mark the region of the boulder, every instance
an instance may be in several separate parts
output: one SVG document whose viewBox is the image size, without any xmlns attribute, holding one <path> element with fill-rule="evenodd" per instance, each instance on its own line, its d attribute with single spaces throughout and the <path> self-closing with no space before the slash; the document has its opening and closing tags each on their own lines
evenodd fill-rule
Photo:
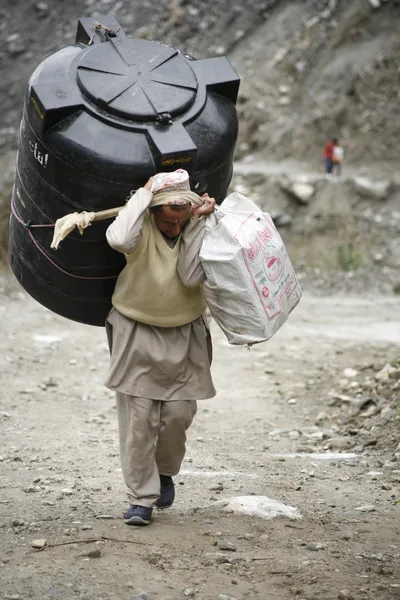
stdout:
<svg viewBox="0 0 400 600">
<path fill-rule="evenodd" d="M 294 179 L 287 181 L 281 182 L 281 188 L 293 198 L 301 205 L 308 205 L 310 200 L 315 193 L 315 187 L 311 183 L 307 181 L 302 178 Z"/>
<path fill-rule="evenodd" d="M 356 192 L 362 197 L 383 200 L 387 198 L 391 190 L 392 182 L 388 180 L 373 181 L 365 177 L 354 177 L 354 183 Z"/>
</svg>

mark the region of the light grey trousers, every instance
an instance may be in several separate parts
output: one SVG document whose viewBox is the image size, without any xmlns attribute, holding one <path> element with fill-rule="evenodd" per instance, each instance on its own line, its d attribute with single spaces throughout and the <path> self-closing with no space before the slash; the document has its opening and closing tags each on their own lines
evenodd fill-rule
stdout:
<svg viewBox="0 0 400 600">
<path fill-rule="evenodd" d="M 160 474 L 172 476 L 178 474 L 185 454 L 186 432 L 192 422 L 197 410 L 197 402 L 192 400 L 170 401 L 163 401 L 131 396 L 116 392 L 116 398 L 118 418 L 121 467 L 128 490 L 129 503 L 149 507 L 154 505 L 160 494 Z"/>
</svg>

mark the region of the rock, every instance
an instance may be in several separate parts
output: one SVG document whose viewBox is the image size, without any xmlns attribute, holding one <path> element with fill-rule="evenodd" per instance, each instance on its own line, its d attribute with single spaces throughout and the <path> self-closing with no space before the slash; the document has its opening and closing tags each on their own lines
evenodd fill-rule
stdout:
<svg viewBox="0 0 400 600">
<path fill-rule="evenodd" d="M 148 596 L 146 592 L 144 591 L 142 591 L 136 596 L 135 600 L 148 600 Z"/>
<path fill-rule="evenodd" d="M 281 183 L 281 188 L 293 198 L 301 205 L 308 205 L 310 200 L 314 194 L 315 190 L 314 186 L 309 183 L 305 181 L 297 180 L 293 180 Z"/>
<path fill-rule="evenodd" d="M 100 520 L 112 520 L 114 517 L 112 515 L 104 514 L 100 514 L 102 515 L 97 515 L 96 518 Z"/>
<path fill-rule="evenodd" d="M 225 594 L 221 594 L 218 596 L 218 600 L 237 600 L 233 597 L 229 596 Z"/>
<path fill-rule="evenodd" d="M 376 438 L 373 438 L 368 440 L 363 444 L 363 448 L 371 447 L 372 446 L 376 446 L 378 441 Z M 369 410 L 369 414 L 376 414 L 374 413 L 378 411 L 371 412 Z M 368 413 L 364 412 L 361 416 L 364 416 Z"/>
<path fill-rule="evenodd" d="M 35 493 L 40 491 L 40 487 L 36 486 L 29 486 L 25 488 L 24 487 L 24 492 L 27 493 Z"/>
<path fill-rule="evenodd" d="M 347 378 L 352 378 L 357 376 L 358 372 L 358 371 L 352 368 L 345 368 L 343 372 L 343 375 Z"/>
<path fill-rule="evenodd" d="M 73 490 L 69 488 L 65 488 L 61 490 L 61 494 L 64 496 L 70 496 L 74 494 Z"/>
<path fill-rule="evenodd" d="M 186 588 L 183 593 L 185 597 L 193 597 L 195 596 L 195 592 L 193 588 Z"/>
<path fill-rule="evenodd" d="M 27 47 L 25 41 L 21 39 L 17 39 L 15 40 L 10 42 L 7 46 L 7 50 L 11 57 L 12 56 L 16 56 L 22 54 L 26 51 Z"/>
<path fill-rule="evenodd" d="M 273 220 L 276 226 L 279 227 L 285 227 L 290 225 L 294 222 L 293 221 L 292 217 L 287 213 L 284 213 L 277 215 Z M 399 285 L 399 295 L 400 293 L 400 283 Z"/>
<path fill-rule="evenodd" d="M 354 597 L 348 589 L 344 589 L 340 591 L 338 596 L 338 600 L 354 600 Z"/>
<path fill-rule="evenodd" d="M 38 2 L 40 3 L 35 4 L 35 8 L 37 12 L 38 12 L 40 16 L 45 16 L 48 11 L 49 8 L 47 3 L 43 2 Z"/>
<path fill-rule="evenodd" d="M 214 485 L 209 488 L 210 491 L 223 491 L 224 489 L 224 488 L 223 484 L 217 483 L 219 484 Z"/>
<path fill-rule="evenodd" d="M 229 556 L 225 554 L 218 552 L 216 553 L 205 553 L 205 558 L 209 560 L 211 563 L 224 564 L 231 564 L 231 560 Z"/>
<path fill-rule="evenodd" d="M 351 447 L 353 444 L 352 440 L 350 438 L 343 436 L 338 436 L 330 439 L 324 447 L 331 450 L 345 450 Z"/>
<path fill-rule="evenodd" d="M 223 551 L 230 551 L 234 552 L 236 551 L 236 547 L 232 542 L 222 540 L 218 542 L 218 548 Z"/>
<path fill-rule="evenodd" d="M 389 379 L 393 378 L 397 379 L 400 377 L 396 377 L 396 375 L 400 374 L 400 370 L 387 363 L 379 372 L 375 374 L 375 380 L 383 382 L 389 381 Z"/>
<path fill-rule="evenodd" d="M 377 199 L 382 200 L 387 198 L 391 189 L 392 183 L 388 180 L 377 181 L 375 182 L 364 177 L 355 177 L 354 179 L 355 189 L 358 194 L 363 197 Z"/>
<path fill-rule="evenodd" d="M 101 556 L 101 550 L 98 548 L 94 549 L 92 549 L 86 552 L 82 553 L 82 555 L 80 556 L 91 558 L 100 558 Z"/>
<path fill-rule="evenodd" d="M 22 527 L 24 524 L 24 520 L 22 519 L 17 519 L 19 518 L 12 520 L 12 525 L 15 527 Z"/>
<path fill-rule="evenodd" d="M 297 508 L 286 505 L 283 503 L 265 496 L 243 496 L 227 498 L 218 502 L 214 503 L 228 513 L 240 514 L 244 514 L 269 520 L 270 519 L 283 516 L 292 519 L 301 519 L 302 517 Z"/>
<path fill-rule="evenodd" d="M 317 551 L 325 549 L 325 547 L 323 544 L 317 543 L 318 544 L 312 543 L 307 546 L 307 550 L 312 551 Z"/>
<path fill-rule="evenodd" d="M 50 377 L 50 378 L 44 381 L 43 384 L 46 388 L 51 387 L 58 387 L 58 385 L 57 381 L 55 381 L 53 377 Z"/>
<path fill-rule="evenodd" d="M 381 7 L 381 3 L 380 0 L 369 0 L 370 5 L 375 9 L 379 9 Z"/>
<path fill-rule="evenodd" d="M 364 505 L 356 508 L 353 510 L 360 512 L 374 512 L 376 511 L 376 507 L 373 505 L 367 504 L 369 505 Z"/>
<path fill-rule="evenodd" d="M 330 423 L 331 419 L 329 415 L 325 412 L 319 412 L 315 420 L 315 425 L 319 426 L 321 425 Z M 320 432 L 314 432 L 317 433 L 322 433 Z"/>
<path fill-rule="evenodd" d="M 36 539 L 31 542 L 31 547 L 35 548 L 36 549 L 41 549 L 45 547 L 46 545 L 46 540 L 44 539 Z"/>
<path fill-rule="evenodd" d="M 298 431 L 294 430 L 295 431 L 290 431 L 288 434 L 289 439 L 292 440 L 296 440 L 300 438 L 300 433 Z"/>
</svg>

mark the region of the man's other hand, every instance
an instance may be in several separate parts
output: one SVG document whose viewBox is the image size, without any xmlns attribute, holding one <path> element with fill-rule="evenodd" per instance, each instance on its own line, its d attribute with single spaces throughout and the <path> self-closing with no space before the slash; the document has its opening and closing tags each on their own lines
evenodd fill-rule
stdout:
<svg viewBox="0 0 400 600">
<path fill-rule="evenodd" d="M 196 219 L 202 216 L 207 216 L 215 211 L 215 206 L 216 202 L 214 198 L 208 197 L 210 196 L 206 193 L 201 196 L 201 197 L 204 202 L 202 205 L 197 206 L 193 206 L 191 216 Z"/>
</svg>

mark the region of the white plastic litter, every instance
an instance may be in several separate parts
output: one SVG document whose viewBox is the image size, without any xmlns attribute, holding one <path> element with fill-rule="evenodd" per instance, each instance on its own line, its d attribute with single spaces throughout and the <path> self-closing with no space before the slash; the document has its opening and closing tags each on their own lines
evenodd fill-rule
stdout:
<svg viewBox="0 0 400 600">
<path fill-rule="evenodd" d="M 211 314 L 223 331 L 231 344 L 250 344 L 265 341 L 272 337 L 284 323 L 301 298 L 302 290 L 282 240 L 269 214 L 263 212 L 243 195 L 234 192 L 225 199 L 219 209 L 223 215 L 219 222 L 206 233 L 200 253 L 200 257 L 207 279 L 203 286 L 204 291 Z"/>
<path fill-rule="evenodd" d="M 286 505 L 279 501 L 263 496 L 240 496 L 225 499 L 214 504 L 220 505 L 224 511 L 237 514 L 243 514 L 262 518 L 268 520 L 278 517 L 287 517 L 290 519 L 303 519 L 297 508 Z"/>
</svg>

